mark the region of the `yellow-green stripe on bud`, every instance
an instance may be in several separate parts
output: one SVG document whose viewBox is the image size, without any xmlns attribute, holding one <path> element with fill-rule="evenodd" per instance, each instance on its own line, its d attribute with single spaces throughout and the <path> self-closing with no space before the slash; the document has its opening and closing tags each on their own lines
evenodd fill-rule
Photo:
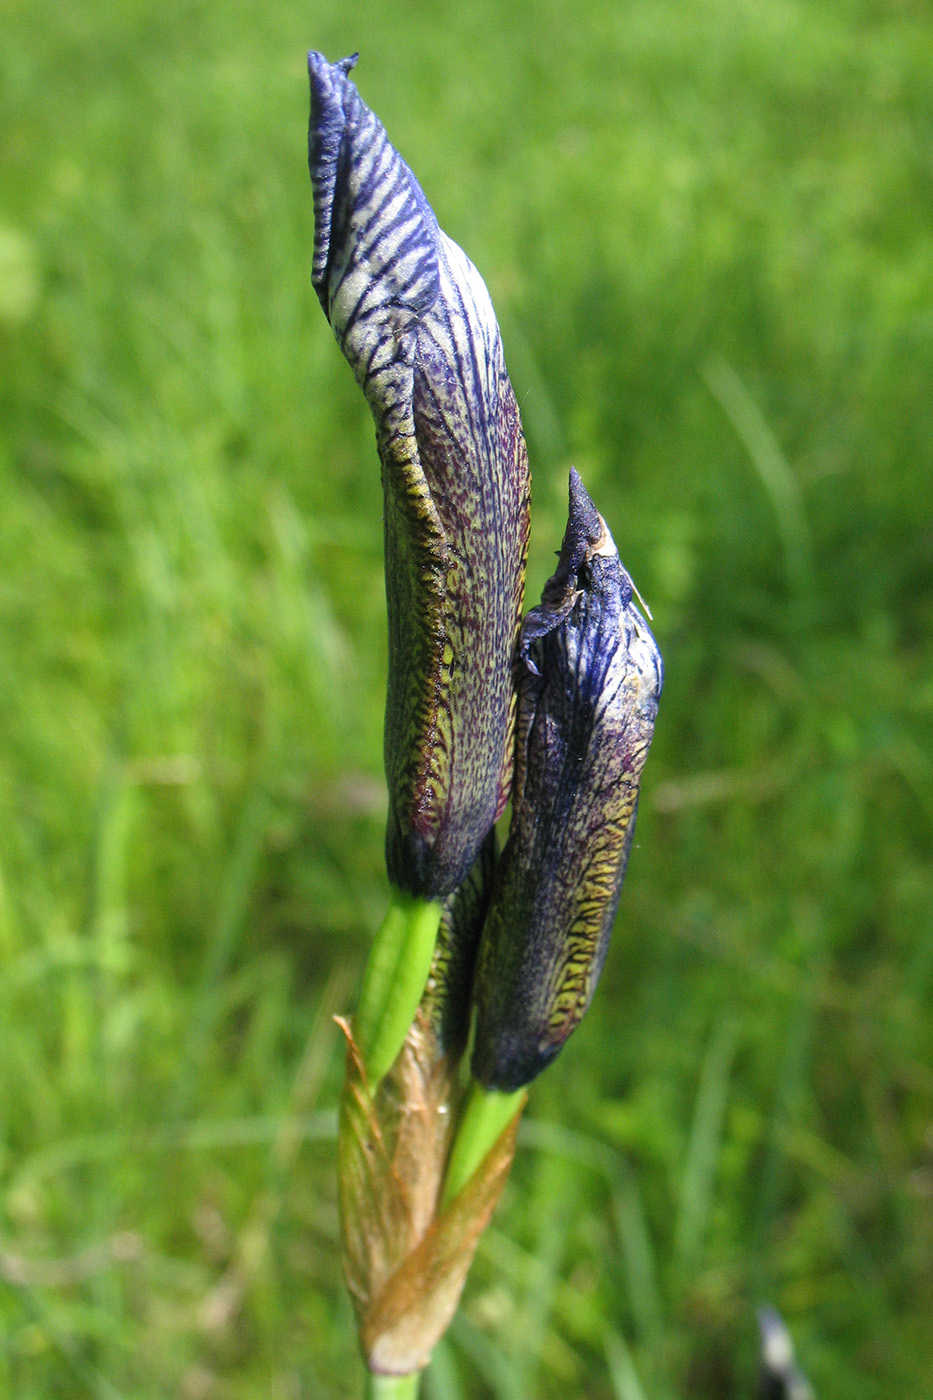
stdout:
<svg viewBox="0 0 933 1400">
<path fill-rule="evenodd" d="M 484 1088 L 507 1092 L 527 1084 L 554 1058 L 587 1009 L 603 965 L 633 834 L 640 778 L 651 740 L 663 677 L 661 657 L 645 621 L 632 600 L 633 588 L 608 530 L 575 472 L 571 472 L 569 519 L 556 572 L 546 586 L 541 605 L 530 612 L 522 629 L 516 767 L 510 832 L 498 865 L 479 954 L 475 994 L 477 1017 L 472 1073 Z"/>
<path fill-rule="evenodd" d="M 518 409 L 505 367 L 501 340 L 486 286 L 466 256 L 441 230 L 416 180 L 348 78 L 355 58 L 331 65 L 312 52 L 309 159 L 315 207 L 314 288 L 374 416 L 385 499 L 385 554 L 389 647 L 385 748 L 389 801 L 386 848 L 389 878 L 403 890 L 427 898 L 444 898 L 465 880 L 508 796 L 514 714 L 513 661 L 521 610 L 528 535 L 529 475 Z"/>
</svg>

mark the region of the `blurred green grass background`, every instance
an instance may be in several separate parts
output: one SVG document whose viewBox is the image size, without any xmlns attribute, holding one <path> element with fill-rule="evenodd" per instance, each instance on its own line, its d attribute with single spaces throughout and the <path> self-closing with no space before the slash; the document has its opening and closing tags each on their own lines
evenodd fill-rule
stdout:
<svg viewBox="0 0 933 1400">
<path fill-rule="evenodd" d="M 484 272 L 497 307 L 533 460 L 534 515 L 529 597 L 536 598 L 562 533 L 568 464 L 582 471 L 653 614 L 669 672 L 615 939 L 592 1015 L 535 1091 L 511 1185 L 478 1257 L 461 1312 L 425 1383 L 426 1400 L 743 1400 L 753 1394 L 756 1304 L 780 1306 L 820 1400 L 928 1400 L 933 1391 L 933 782 L 933 453 L 933 12 L 920 0 L 632 0 L 621 3 L 287 3 L 0 0 L 0 555 L 0 1395 L 200 1400 L 357 1396 L 362 1376 L 337 1261 L 333 1119 L 342 1058 L 330 1016 L 347 1008 L 383 902 L 381 732 L 385 656 L 379 484 L 371 421 L 312 295 L 304 49 L 363 53 L 356 78 L 451 233 Z"/>
</svg>

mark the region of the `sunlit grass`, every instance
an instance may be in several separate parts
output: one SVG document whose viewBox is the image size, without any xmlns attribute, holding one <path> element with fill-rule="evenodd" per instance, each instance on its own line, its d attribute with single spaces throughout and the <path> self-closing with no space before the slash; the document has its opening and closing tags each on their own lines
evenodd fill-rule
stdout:
<svg viewBox="0 0 933 1400">
<path fill-rule="evenodd" d="M 563 528 L 567 466 L 580 468 L 653 612 L 668 674 L 615 941 L 590 1018 L 534 1093 L 512 1180 L 427 1388 L 428 1398 L 691 1400 L 751 1395 L 757 1303 L 779 1305 L 821 1400 L 918 1398 L 932 1367 L 933 993 L 930 449 L 933 433 L 930 16 L 913 4 L 694 3 L 416 7 L 103 4 L 79 9 L 5 0 L 0 65 L 4 138 L 0 209 L 0 1394 L 203 1400 L 357 1396 L 360 1370 L 339 1272 L 332 1133 L 341 1055 L 330 1017 L 350 1004 L 365 948 L 383 913 L 381 735 L 384 665 L 380 489 L 370 421 L 311 293 L 304 48 L 362 52 L 358 83 L 419 175 L 444 225 L 480 265 L 496 301 L 536 473 L 530 594 L 541 588 Z"/>
</svg>

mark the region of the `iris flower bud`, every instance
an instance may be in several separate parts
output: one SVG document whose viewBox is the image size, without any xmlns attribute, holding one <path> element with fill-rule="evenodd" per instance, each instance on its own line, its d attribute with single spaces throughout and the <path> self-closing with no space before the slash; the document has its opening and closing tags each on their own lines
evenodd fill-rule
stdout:
<svg viewBox="0 0 933 1400">
<path fill-rule="evenodd" d="M 514 716 L 513 663 L 521 611 L 528 536 L 529 474 L 518 409 L 507 374 L 499 332 L 485 283 L 462 251 L 441 231 L 420 187 L 349 80 L 355 57 L 331 65 L 312 52 L 309 157 L 316 218 L 312 284 L 374 416 L 385 500 L 385 556 L 389 649 L 385 750 L 389 803 L 386 849 L 390 880 L 414 895 L 440 899 L 464 881 L 508 796 Z"/>
<path fill-rule="evenodd" d="M 663 677 L 661 658 L 646 622 L 632 601 L 633 588 L 608 530 L 577 475 L 571 471 L 569 519 L 556 572 L 545 587 L 541 605 L 530 612 L 522 629 L 516 769 L 511 828 L 497 871 L 480 949 L 476 986 L 477 1023 L 472 1068 L 474 1077 L 487 1089 L 514 1091 L 530 1081 L 553 1059 L 587 1010 L 603 965 L 633 835 L 640 778 L 651 740 Z"/>
</svg>

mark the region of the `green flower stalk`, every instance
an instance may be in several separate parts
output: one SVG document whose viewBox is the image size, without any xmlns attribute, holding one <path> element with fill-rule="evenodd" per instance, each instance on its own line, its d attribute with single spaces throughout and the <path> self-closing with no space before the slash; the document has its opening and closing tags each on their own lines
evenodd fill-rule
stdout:
<svg viewBox="0 0 933 1400">
<path fill-rule="evenodd" d="M 528 537 L 529 473 L 517 404 L 508 378 L 497 324 L 484 282 L 462 251 L 442 232 L 419 186 L 348 78 L 356 57 L 331 65 L 318 53 L 310 53 L 311 107 L 309 158 L 316 220 L 312 280 L 325 313 L 374 414 L 385 501 L 385 556 L 389 650 L 385 753 L 389 800 L 386 846 L 389 879 L 402 890 L 427 899 L 444 898 L 466 879 L 493 824 L 509 799 L 514 711 L 513 660 L 521 612 Z"/>
<path fill-rule="evenodd" d="M 423 991 L 436 955 L 435 949 L 442 910 L 437 904 L 416 899 L 394 888 L 391 892 L 389 908 L 374 941 L 367 964 L 353 1025 L 354 1042 L 371 1090 L 375 1090 L 396 1059 Z M 446 922 L 450 923 L 452 915 L 448 910 Z"/>
<path fill-rule="evenodd" d="M 663 677 L 660 654 L 645 621 L 633 601 L 633 587 L 610 534 L 577 475 L 571 471 L 569 518 L 557 569 L 522 628 L 516 770 L 510 833 L 498 866 L 480 950 L 475 992 L 477 1020 L 471 1072 L 483 1088 L 509 1095 L 528 1083 L 555 1057 L 587 1009 L 603 966 L 633 835 L 641 774 L 651 741 Z"/>
</svg>

